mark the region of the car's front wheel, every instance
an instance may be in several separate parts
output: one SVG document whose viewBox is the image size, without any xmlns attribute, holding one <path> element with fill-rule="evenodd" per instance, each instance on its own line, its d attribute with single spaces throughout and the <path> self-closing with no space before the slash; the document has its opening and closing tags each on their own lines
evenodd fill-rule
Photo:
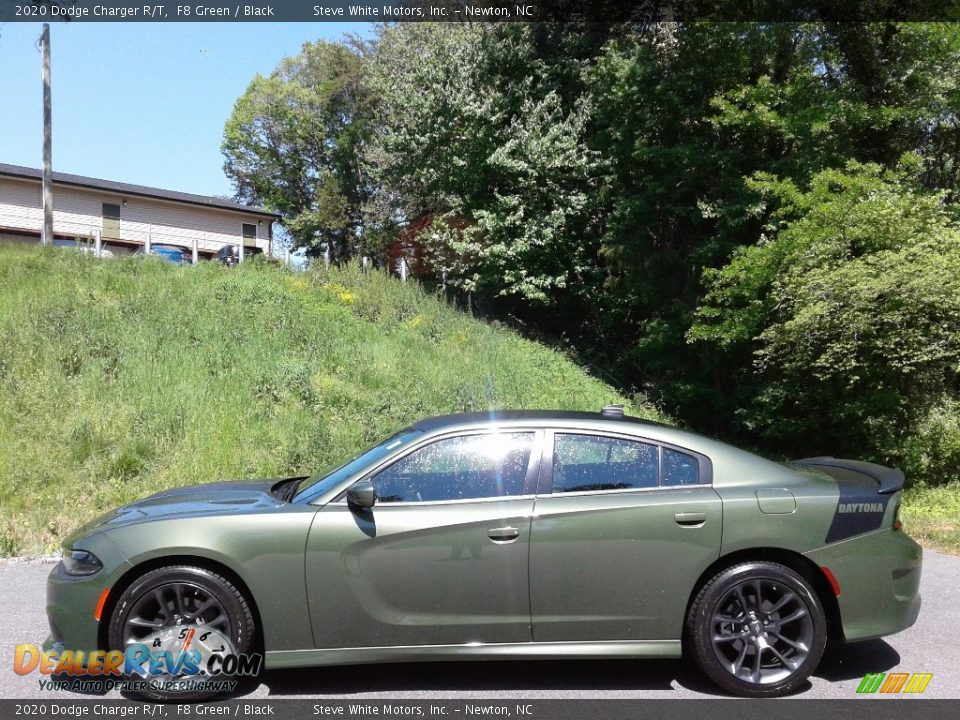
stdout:
<svg viewBox="0 0 960 720">
<path fill-rule="evenodd" d="M 108 637 L 110 649 L 126 651 L 132 647 L 139 652 L 138 660 L 149 652 L 151 656 L 138 665 L 143 672 L 125 678 L 140 686 L 129 695 L 156 700 L 203 700 L 230 692 L 229 687 L 238 688 L 242 678 L 220 671 L 234 667 L 235 660 L 225 661 L 229 655 L 238 658 L 252 651 L 255 643 L 256 627 L 249 601 L 230 579 L 205 568 L 179 565 L 151 570 L 132 582 L 119 597 L 110 619 Z"/>
<path fill-rule="evenodd" d="M 786 566 L 770 562 L 745 562 L 720 571 L 703 585 L 693 602 L 687 620 L 687 649 L 707 676 L 722 688 L 734 694 L 749 697 L 771 697 L 789 694 L 800 687 L 820 663 L 827 637 L 823 608 L 814 590 L 804 578 Z"/>
</svg>

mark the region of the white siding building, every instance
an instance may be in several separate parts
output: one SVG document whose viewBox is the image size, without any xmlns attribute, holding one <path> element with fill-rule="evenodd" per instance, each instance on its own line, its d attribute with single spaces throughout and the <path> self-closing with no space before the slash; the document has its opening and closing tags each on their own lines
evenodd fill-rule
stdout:
<svg viewBox="0 0 960 720">
<path fill-rule="evenodd" d="M 148 243 L 175 245 L 191 251 L 195 243 L 200 257 L 210 258 L 226 245 L 238 245 L 242 239 L 245 247 L 257 246 L 269 255 L 272 249 L 272 223 L 279 218 L 272 212 L 221 199 L 54 172 L 53 177 L 54 234 L 56 239 L 91 241 L 100 230 L 104 247 L 115 253 L 134 252 Z M 40 170 L 0 163 L 0 240 L 10 241 L 39 240 L 43 219 Z"/>
</svg>

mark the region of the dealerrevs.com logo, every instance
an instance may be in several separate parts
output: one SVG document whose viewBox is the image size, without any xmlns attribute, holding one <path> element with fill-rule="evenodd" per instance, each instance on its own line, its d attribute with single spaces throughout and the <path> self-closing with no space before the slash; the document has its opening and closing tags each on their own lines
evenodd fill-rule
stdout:
<svg viewBox="0 0 960 720">
<path fill-rule="evenodd" d="M 134 692 L 157 691 L 170 693 L 231 692 L 237 687 L 236 677 L 258 675 L 262 665 L 262 655 L 257 653 L 236 653 L 232 643 L 218 631 L 202 626 L 174 626 L 163 630 L 130 645 L 125 650 L 89 651 L 73 651 L 60 648 L 44 651 L 35 644 L 16 645 L 14 657 L 14 672 L 21 676 L 37 671 L 41 676 L 40 685 L 42 689 L 95 693 L 107 692 L 114 689 Z"/>
<path fill-rule="evenodd" d="M 884 673 L 870 673 L 866 674 L 857 689 L 857 694 L 868 694 L 881 693 L 885 694 L 912 693 L 923 693 L 933 677 L 933 673 Z"/>
</svg>

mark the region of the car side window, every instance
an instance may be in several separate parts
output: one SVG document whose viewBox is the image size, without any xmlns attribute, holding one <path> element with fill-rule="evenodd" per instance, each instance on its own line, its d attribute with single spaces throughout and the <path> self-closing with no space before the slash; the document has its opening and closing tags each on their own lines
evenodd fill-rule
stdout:
<svg viewBox="0 0 960 720">
<path fill-rule="evenodd" d="M 557 433 L 554 440 L 553 493 L 643 488 L 652 488 L 658 485 L 659 467 L 658 446 L 646 443 L 610 437 Z"/>
<path fill-rule="evenodd" d="M 515 496 L 523 494 L 526 476 L 535 434 L 528 433 L 491 433 L 460 436 L 439 440 L 415 451 L 386 468 L 372 478 L 379 503 L 416 502 L 430 502 Z"/>
<path fill-rule="evenodd" d="M 667 448 L 663 448 L 663 468 L 662 485 L 669 486 L 696 485 L 699 481 L 699 463 L 693 456 Z"/>
</svg>

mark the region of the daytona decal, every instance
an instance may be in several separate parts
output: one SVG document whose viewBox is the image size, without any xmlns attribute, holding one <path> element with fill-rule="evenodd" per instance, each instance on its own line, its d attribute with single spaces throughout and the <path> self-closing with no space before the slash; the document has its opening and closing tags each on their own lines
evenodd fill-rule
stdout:
<svg viewBox="0 0 960 720">
<path fill-rule="evenodd" d="M 877 483 L 871 478 L 864 476 L 864 481 L 848 480 L 841 479 L 833 475 L 839 487 L 839 497 L 836 511 L 825 539 L 826 544 L 832 543 L 879 529 L 882 523 L 891 494 L 880 495 L 877 491 Z"/>
<path fill-rule="evenodd" d="M 883 504 L 879 503 L 844 503 L 838 504 L 837 513 L 869 512 L 878 512 L 882 513 L 885 509 Z"/>
</svg>

